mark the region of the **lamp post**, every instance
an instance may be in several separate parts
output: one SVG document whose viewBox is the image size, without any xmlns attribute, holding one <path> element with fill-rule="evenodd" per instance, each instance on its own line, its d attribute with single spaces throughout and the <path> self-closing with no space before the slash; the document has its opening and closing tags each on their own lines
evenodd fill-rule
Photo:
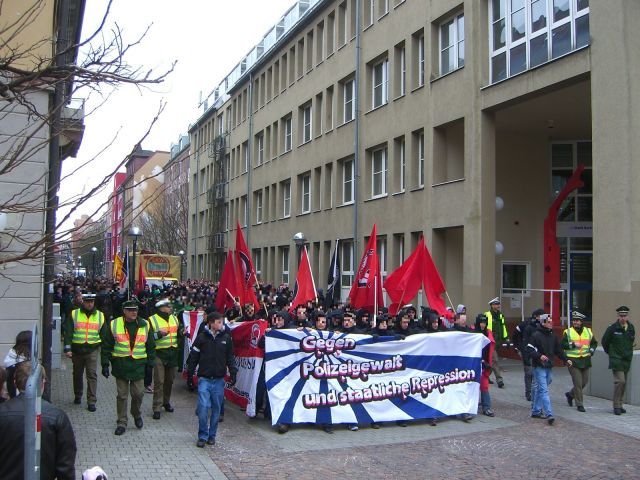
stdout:
<svg viewBox="0 0 640 480">
<path fill-rule="evenodd" d="M 294 235 L 292 239 L 296 245 L 297 249 L 297 261 L 298 269 L 300 265 L 302 249 L 307 241 L 307 240 L 303 232 L 299 232 Z"/>
<path fill-rule="evenodd" d="M 97 246 L 96 248 L 95 246 L 91 248 L 92 254 L 92 278 L 95 282 L 96 272 L 96 258 Z"/>
<path fill-rule="evenodd" d="M 137 243 L 138 237 L 142 236 L 142 230 L 138 227 L 131 227 L 128 233 L 129 236 L 133 238 L 133 264 L 131 269 L 132 275 L 131 273 L 130 288 L 130 293 L 135 290 L 136 280 L 135 274 L 136 266 L 136 257 Z"/>
<path fill-rule="evenodd" d="M 184 257 L 185 253 L 183 249 L 178 252 L 180 256 L 180 264 L 179 277 L 179 281 L 182 282 L 183 280 L 183 265 Z"/>
</svg>

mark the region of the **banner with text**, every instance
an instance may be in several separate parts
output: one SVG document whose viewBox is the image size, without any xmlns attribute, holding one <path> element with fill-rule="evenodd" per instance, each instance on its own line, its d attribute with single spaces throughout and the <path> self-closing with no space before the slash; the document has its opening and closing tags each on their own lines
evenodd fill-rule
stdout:
<svg viewBox="0 0 640 480">
<path fill-rule="evenodd" d="M 256 413 L 256 389 L 264 358 L 264 351 L 258 347 L 259 338 L 264 335 L 268 324 L 265 320 L 229 324 L 233 341 L 234 351 L 234 358 L 238 371 L 235 385 L 231 386 L 226 381 L 225 388 L 225 398 L 245 409 L 248 416 L 253 417 Z"/>
<path fill-rule="evenodd" d="M 485 336 L 477 333 L 451 332 L 412 335 L 403 340 L 385 337 L 305 330 L 272 330 L 266 334 L 266 366 L 265 376 L 272 413 L 272 424 L 314 423 L 321 424 L 362 423 L 444 417 L 465 413 L 477 414 L 482 348 L 489 342 Z"/>
</svg>

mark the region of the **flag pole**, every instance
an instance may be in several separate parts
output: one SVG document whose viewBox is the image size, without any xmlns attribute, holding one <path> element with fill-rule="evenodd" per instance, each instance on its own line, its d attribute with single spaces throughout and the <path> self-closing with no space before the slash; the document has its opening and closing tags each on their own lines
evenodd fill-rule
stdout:
<svg viewBox="0 0 640 480">
<path fill-rule="evenodd" d="M 315 296 L 314 295 L 315 301 L 314 299 L 316 306 L 318 303 L 317 291 L 313 274 L 308 256 L 308 251 L 305 245 L 304 247 L 306 256 L 308 264 L 313 287 Z"/>
<path fill-rule="evenodd" d="M 378 274 L 376 273 L 374 277 L 374 302 L 373 323 L 373 328 L 376 328 L 377 324 L 377 284 Z"/>
<path fill-rule="evenodd" d="M 454 306 L 452 301 L 451 300 L 447 290 L 445 290 L 445 294 L 451 306 L 455 313 L 455 306 Z"/>
</svg>

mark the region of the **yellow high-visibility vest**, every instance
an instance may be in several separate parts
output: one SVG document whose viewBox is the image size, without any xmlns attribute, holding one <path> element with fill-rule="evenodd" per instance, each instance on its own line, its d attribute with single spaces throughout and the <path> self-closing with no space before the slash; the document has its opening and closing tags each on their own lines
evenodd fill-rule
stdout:
<svg viewBox="0 0 640 480">
<path fill-rule="evenodd" d="M 502 322 L 502 338 L 507 340 L 508 336 L 508 332 L 506 328 L 506 322 L 504 317 L 502 313 L 498 314 Z M 492 311 L 488 311 L 483 314 L 487 317 L 488 321 L 487 325 L 487 329 L 492 331 L 493 334 L 493 318 Z"/>
<path fill-rule="evenodd" d="M 72 313 L 74 328 L 72 340 L 72 343 L 79 344 L 97 344 L 101 342 L 99 332 L 104 323 L 104 314 L 96 309 L 89 317 L 79 309 L 75 309 Z"/>
<path fill-rule="evenodd" d="M 149 330 L 149 325 L 145 319 L 143 327 L 138 326 L 134 342 L 133 349 L 130 345 L 130 339 L 128 331 L 125 326 L 125 322 L 123 317 L 119 317 L 111 322 L 111 328 L 115 343 L 112 357 L 126 357 L 130 356 L 134 359 L 143 359 L 147 358 L 146 349 L 146 343 Z"/>
<path fill-rule="evenodd" d="M 588 327 L 583 327 L 582 334 L 579 334 L 572 326 L 564 332 L 567 337 L 569 344 L 575 343 L 576 348 L 571 348 L 566 351 L 567 358 L 578 358 L 591 356 L 589 351 L 592 337 L 593 337 L 592 331 Z"/>
<path fill-rule="evenodd" d="M 168 335 L 156 340 L 156 349 L 162 349 L 176 347 L 177 349 L 177 343 L 178 321 L 174 315 L 169 316 L 168 320 L 164 320 L 161 316 L 155 314 L 148 319 L 156 332 L 160 331 L 162 329 L 168 330 Z"/>
</svg>

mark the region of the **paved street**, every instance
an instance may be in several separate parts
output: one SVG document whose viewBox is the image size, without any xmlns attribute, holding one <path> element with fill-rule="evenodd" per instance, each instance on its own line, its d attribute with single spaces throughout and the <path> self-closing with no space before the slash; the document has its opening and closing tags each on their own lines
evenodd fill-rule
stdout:
<svg viewBox="0 0 640 480">
<path fill-rule="evenodd" d="M 551 387 L 556 423 L 552 428 L 543 421 L 529 418 L 528 402 L 523 397 L 522 368 L 517 362 L 507 362 L 505 376 L 506 388 L 501 390 L 492 386 L 491 392 L 497 417 L 478 416 L 469 425 L 454 419 L 442 420 L 436 428 L 420 421 L 405 428 L 388 424 L 377 430 L 362 428 L 356 433 L 338 427 L 332 436 L 313 426 L 295 427 L 286 435 L 279 435 L 263 420 L 250 420 L 240 410 L 227 403 L 226 420 L 220 426 L 217 445 L 203 450 L 195 447 L 197 423 L 194 414 L 196 396 L 185 389 L 178 379 L 175 395 L 176 413 L 164 413 L 160 422 L 151 419 L 151 395 L 146 395 L 143 407 L 145 426 L 139 431 L 131 424 L 123 437 L 115 437 L 115 381 L 99 378 L 98 411 L 91 415 L 84 406 L 72 405 L 70 362 L 54 374 L 54 401 L 68 412 L 75 429 L 79 449 L 77 465 L 78 474 L 92 465 L 101 465 L 113 479 L 178 478 L 280 479 L 285 478 L 305 479 L 334 478 L 338 475 L 366 479 L 404 478 L 493 479 L 503 478 L 622 479 L 639 478 L 640 467 L 640 407 L 626 406 L 628 413 L 622 416 L 613 416 L 610 401 L 592 397 L 585 397 L 586 414 L 567 406 L 563 393 L 571 383 L 566 369 L 554 368 L 554 381 Z"/>
</svg>

